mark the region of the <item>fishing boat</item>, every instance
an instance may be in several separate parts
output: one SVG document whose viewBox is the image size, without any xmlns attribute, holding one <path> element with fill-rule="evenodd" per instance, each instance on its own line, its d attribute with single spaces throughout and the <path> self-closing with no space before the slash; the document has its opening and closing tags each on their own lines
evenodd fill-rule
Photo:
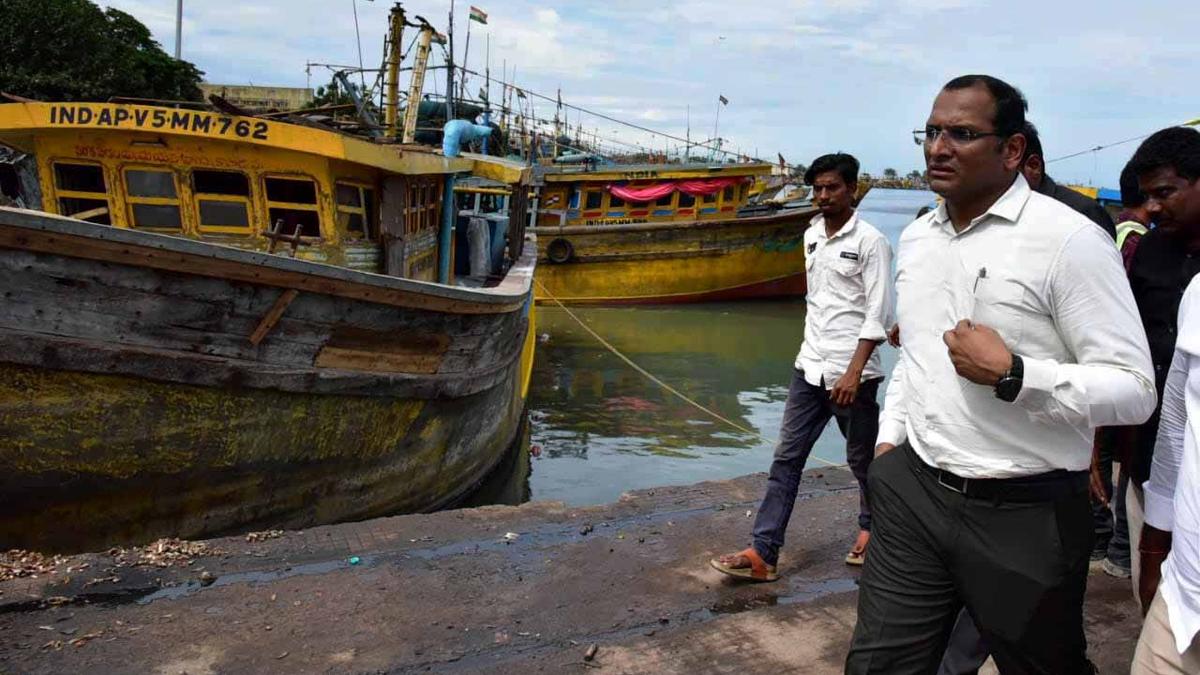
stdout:
<svg viewBox="0 0 1200 675">
<path fill-rule="evenodd" d="M 480 244 L 455 240 L 455 178 L 481 177 L 527 193 L 531 170 L 522 163 L 349 135 L 299 117 L 291 121 L 174 105 L 22 102 L 0 105 L 0 185 L 10 205 L 0 210 L 0 546 L 67 552 L 140 542 L 163 536 L 195 537 L 266 528 L 289 528 L 445 507 L 464 496 L 502 460 L 520 430 L 535 348 L 532 284 L 537 244 L 526 233 L 523 201 L 491 221 Z M 459 275 L 455 262 L 473 257 L 472 245 L 486 246 L 483 262 Z M 397 110 L 391 108 L 387 126 L 398 128 Z"/>
<path fill-rule="evenodd" d="M 715 164 L 589 165 L 535 166 L 532 203 L 534 231 L 538 235 L 539 259 L 536 294 L 540 302 L 552 299 L 568 304 L 628 304 L 715 301 L 802 295 L 806 292 L 803 233 L 817 210 L 809 204 L 748 206 L 749 192 L 756 179 L 770 174 L 774 165 L 764 163 Z"/>
</svg>

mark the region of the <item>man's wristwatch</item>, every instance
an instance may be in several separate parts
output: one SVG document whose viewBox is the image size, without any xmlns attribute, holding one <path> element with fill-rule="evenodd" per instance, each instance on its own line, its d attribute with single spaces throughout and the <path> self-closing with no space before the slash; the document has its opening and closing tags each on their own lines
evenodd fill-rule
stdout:
<svg viewBox="0 0 1200 675">
<path fill-rule="evenodd" d="M 1023 387 L 1023 361 L 1019 355 L 1012 353 L 1012 361 L 1010 369 L 1000 378 L 994 386 L 995 397 L 1007 402 L 1014 402 Z"/>
</svg>

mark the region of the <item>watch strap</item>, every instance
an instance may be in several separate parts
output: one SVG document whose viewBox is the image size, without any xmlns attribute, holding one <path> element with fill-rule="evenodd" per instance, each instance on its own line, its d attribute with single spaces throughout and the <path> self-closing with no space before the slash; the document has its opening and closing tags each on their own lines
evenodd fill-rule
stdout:
<svg viewBox="0 0 1200 675">
<path fill-rule="evenodd" d="M 999 379 L 994 387 L 995 397 L 1007 402 L 1014 402 L 1022 388 L 1024 367 L 1023 360 L 1018 354 L 1012 354 L 1012 360 L 1009 370 Z"/>
</svg>

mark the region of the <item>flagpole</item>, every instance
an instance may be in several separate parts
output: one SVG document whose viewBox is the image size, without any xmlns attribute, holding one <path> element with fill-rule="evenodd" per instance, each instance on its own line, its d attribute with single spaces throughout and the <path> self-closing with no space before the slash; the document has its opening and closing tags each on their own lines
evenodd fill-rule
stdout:
<svg viewBox="0 0 1200 675">
<path fill-rule="evenodd" d="M 719 116 L 721 105 L 720 99 L 719 97 L 716 106 L 716 111 L 714 129 L 714 141 L 718 149 L 720 148 L 719 125 Z M 710 162 L 715 155 L 715 154 L 710 156 Z"/>
<path fill-rule="evenodd" d="M 469 17 L 467 24 L 467 32 L 464 52 L 463 65 L 464 73 L 460 83 L 460 98 L 465 99 L 466 95 L 465 86 L 466 88 L 466 70 L 469 66 L 469 51 L 471 32 L 471 25 L 472 21 Z"/>
<path fill-rule="evenodd" d="M 688 104 L 686 116 L 687 122 L 687 126 L 686 141 L 684 162 L 686 163 L 690 162 L 690 104 Z"/>
</svg>

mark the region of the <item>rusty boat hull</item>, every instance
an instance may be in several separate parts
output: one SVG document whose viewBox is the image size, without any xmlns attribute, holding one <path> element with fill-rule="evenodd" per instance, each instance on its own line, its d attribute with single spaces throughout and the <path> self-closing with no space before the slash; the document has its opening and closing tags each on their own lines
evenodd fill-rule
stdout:
<svg viewBox="0 0 1200 675">
<path fill-rule="evenodd" d="M 534 351 L 532 277 L 537 249 L 531 240 L 502 283 L 490 289 L 468 289 L 396 278 L 168 236 L 107 227 L 35 212 L 0 208 L 0 496 L 0 547 L 68 551 L 142 542 L 161 536 L 196 537 L 273 527 L 295 528 L 387 514 L 435 509 L 462 497 L 500 461 L 519 433 Z"/>
<path fill-rule="evenodd" d="M 539 238 L 540 255 L 536 293 L 540 302 L 557 300 L 567 304 L 664 304 L 804 296 L 806 292 L 803 234 L 817 210 L 801 207 L 766 216 L 687 222 L 644 223 L 533 228 Z M 554 247 L 570 252 L 556 260 Z"/>
</svg>

